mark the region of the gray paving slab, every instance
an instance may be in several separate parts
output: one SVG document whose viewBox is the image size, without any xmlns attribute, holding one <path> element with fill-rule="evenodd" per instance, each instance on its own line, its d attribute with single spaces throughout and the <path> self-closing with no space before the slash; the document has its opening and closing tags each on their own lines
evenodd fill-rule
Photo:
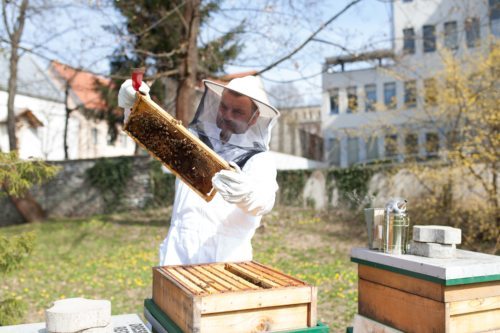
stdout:
<svg viewBox="0 0 500 333">
<path fill-rule="evenodd" d="M 451 227 L 447 226 L 433 225 L 414 225 L 413 228 L 413 241 L 446 244 L 461 244 L 461 229 Z"/>
<path fill-rule="evenodd" d="M 111 322 L 113 326 L 113 333 L 151 333 L 150 329 L 148 328 L 137 314 L 123 314 L 121 315 L 115 315 L 111 317 Z M 0 333 L 48 333 L 45 322 L 40 322 L 36 323 L 33 323 L 17 325 L 13 325 L 0 327 Z"/>
<path fill-rule="evenodd" d="M 421 256 L 433 258 L 454 258 L 456 255 L 456 248 L 455 244 L 450 244 L 452 245 L 446 244 L 432 243 L 412 241 L 410 243 L 410 254 L 418 256 Z"/>
</svg>

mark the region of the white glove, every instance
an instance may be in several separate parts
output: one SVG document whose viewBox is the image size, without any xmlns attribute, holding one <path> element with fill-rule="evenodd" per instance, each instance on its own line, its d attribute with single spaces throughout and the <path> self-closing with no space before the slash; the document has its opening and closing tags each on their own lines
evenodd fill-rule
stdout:
<svg viewBox="0 0 500 333">
<path fill-rule="evenodd" d="M 246 174 L 233 162 L 228 163 L 235 168 L 236 171 L 222 170 L 214 175 L 212 179 L 212 183 L 214 187 L 225 200 L 230 203 L 235 204 L 244 211 L 252 215 L 259 215 L 263 213 L 265 209 L 259 201 L 257 192 L 254 186 L 256 182 Z"/>
<path fill-rule="evenodd" d="M 124 122 L 126 121 L 130 113 L 130 111 L 134 104 L 136 99 L 136 92 L 132 85 L 132 80 L 128 78 L 121 86 L 118 95 L 118 106 L 124 108 Z M 140 88 L 139 86 L 139 91 L 145 95 L 149 96 L 150 87 L 142 81 Z"/>
</svg>

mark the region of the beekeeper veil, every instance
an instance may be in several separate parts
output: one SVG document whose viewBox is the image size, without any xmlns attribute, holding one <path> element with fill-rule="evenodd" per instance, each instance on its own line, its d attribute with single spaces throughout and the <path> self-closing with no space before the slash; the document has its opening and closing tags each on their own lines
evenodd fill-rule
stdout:
<svg viewBox="0 0 500 333">
<path fill-rule="evenodd" d="M 243 164 L 252 156 L 257 153 L 269 150 L 269 145 L 271 130 L 279 116 L 278 110 L 269 104 L 267 96 L 259 79 L 253 75 L 231 80 L 226 86 L 204 79 L 205 91 L 194 118 L 190 126 L 191 131 L 195 132 L 201 140 L 227 161 L 233 161 L 239 164 Z"/>
</svg>

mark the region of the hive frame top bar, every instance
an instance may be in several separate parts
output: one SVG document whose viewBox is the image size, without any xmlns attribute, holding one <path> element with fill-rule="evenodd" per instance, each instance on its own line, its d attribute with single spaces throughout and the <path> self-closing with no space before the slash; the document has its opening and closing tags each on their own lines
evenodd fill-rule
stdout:
<svg viewBox="0 0 500 333">
<path fill-rule="evenodd" d="M 227 263 L 220 263 L 192 265 L 158 266 L 152 268 L 162 274 L 167 275 L 192 293 L 199 296 L 205 296 L 214 294 L 231 292 L 254 291 L 273 289 L 296 287 L 309 287 L 307 283 L 254 261 L 247 262 Z"/>
</svg>

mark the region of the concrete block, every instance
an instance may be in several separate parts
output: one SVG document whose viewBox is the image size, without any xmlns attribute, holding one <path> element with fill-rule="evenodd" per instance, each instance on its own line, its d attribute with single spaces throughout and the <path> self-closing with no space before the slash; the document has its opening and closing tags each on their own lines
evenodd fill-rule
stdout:
<svg viewBox="0 0 500 333">
<path fill-rule="evenodd" d="M 55 333 L 69 333 L 78 332 L 90 329 L 107 327 L 111 322 L 111 303 L 107 300 L 92 300 L 81 298 L 69 298 L 54 302 L 53 306 L 45 311 L 46 325 L 48 332 Z M 108 331 L 98 331 L 103 333 Z"/>
<path fill-rule="evenodd" d="M 431 225 L 415 225 L 413 228 L 413 240 L 420 242 L 426 242 L 444 244 L 461 244 L 461 229 L 451 227 L 447 226 Z"/>
<path fill-rule="evenodd" d="M 449 245 L 445 244 L 431 243 L 420 242 L 412 241 L 410 244 L 410 254 L 417 255 L 415 256 L 420 256 L 432 258 L 454 258 L 456 255 L 456 246 L 453 244 Z"/>
<path fill-rule="evenodd" d="M 401 331 L 371 319 L 358 314 L 355 315 L 353 322 L 353 332 L 356 333 L 404 333 Z"/>
</svg>

